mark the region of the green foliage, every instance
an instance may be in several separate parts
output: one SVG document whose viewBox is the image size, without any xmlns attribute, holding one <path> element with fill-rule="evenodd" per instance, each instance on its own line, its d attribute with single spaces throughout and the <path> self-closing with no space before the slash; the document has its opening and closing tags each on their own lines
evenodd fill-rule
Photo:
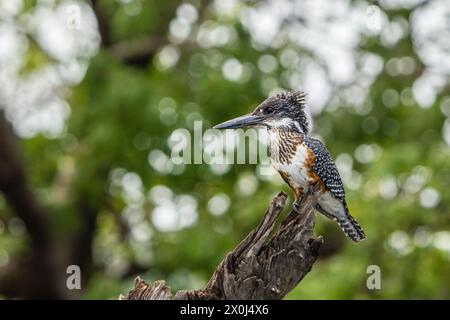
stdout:
<svg viewBox="0 0 450 320">
<path fill-rule="evenodd" d="M 278 58 L 283 48 L 258 50 L 251 45 L 251 38 L 236 19 L 215 17 L 210 8 L 202 8 L 203 19 L 230 26 L 237 34 L 236 40 L 217 48 L 201 48 L 193 42 L 179 45 L 180 59 L 172 69 L 162 70 L 157 64 L 158 54 L 145 68 L 126 65 L 115 58 L 110 49 L 104 48 L 91 60 L 84 80 L 71 90 L 69 101 L 71 112 L 64 134 L 51 140 L 40 135 L 24 140 L 25 162 L 30 182 L 50 215 L 55 236 L 81 229 L 83 224 L 79 211 L 88 206 L 97 214 L 97 229 L 93 246 L 95 270 L 83 292 L 83 298 L 114 298 L 131 288 L 134 275 L 125 276 L 130 266 L 139 266 L 148 282 L 164 278 L 173 290 L 197 288 L 205 284 L 219 262 L 258 222 L 273 195 L 282 189 L 290 192 L 277 177 L 266 182 L 256 177 L 256 165 L 233 165 L 223 174 L 218 174 L 207 164 L 174 167 L 170 172 L 158 171 L 149 159 L 156 149 L 171 157 L 167 139 L 176 128 L 192 129 L 193 120 L 203 120 L 204 129 L 235 116 L 248 112 L 267 96 L 261 84 L 269 76 L 258 69 L 257 62 L 262 54 L 272 54 Z M 416 71 L 409 75 L 393 76 L 384 68 L 371 85 L 362 112 L 342 99 L 314 118 L 314 133 L 322 136 L 334 158 L 350 159 L 350 186 L 346 185 L 349 208 L 367 232 L 367 240 L 357 246 L 346 240 L 335 223 L 319 216 L 316 227 L 317 233 L 324 235 L 326 252 L 299 286 L 288 295 L 289 299 L 347 299 L 450 298 L 450 213 L 450 150 L 443 137 L 443 127 L 446 117 L 440 107 L 449 96 L 448 84 L 429 108 L 423 108 L 411 97 L 411 88 L 423 67 L 408 35 L 391 48 L 381 45 L 379 36 L 369 38 L 355 49 L 356 53 L 370 52 L 382 57 L 385 66 L 390 58 L 411 56 L 416 64 Z M 103 1 L 111 22 L 113 42 L 157 34 L 167 37 L 167 27 L 176 10 L 175 2 L 144 1 L 138 15 L 128 16 L 126 5 Z M 189 205 L 194 202 L 195 222 L 173 231 L 165 231 L 155 225 L 155 211 L 161 190 L 175 203 Z M 250 78 L 244 81 L 230 81 L 223 76 L 222 65 L 229 58 L 236 58 L 246 66 Z M 0 226 L 0 247 L 7 248 L 11 259 L 26 247 L 25 235 L 12 235 Z M 212 215 L 207 202 L 217 194 L 226 194 L 231 205 L 223 215 Z M 368 290 L 366 268 L 370 265 L 381 266 L 382 290 Z M 32 46 L 29 53 L 28 68 L 47 63 L 39 49 Z M 11 218 L 13 212 L 0 201 L 0 223 Z M 439 202 L 427 209 L 427 190 L 439 195 Z M 246 195 L 240 192 L 239 181 L 246 187 L 256 182 L 255 190 Z M 127 179 L 137 184 L 136 198 L 126 190 Z M 402 15 L 407 18 L 410 11 L 386 11 L 389 19 Z M 388 107 L 383 99 L 388 89 L 397 101 Z M 270 77 L 281 79 L 285 68 L 280 66 Z M 305 49 L 289 44 L 303 57 Z M 368 151 L 373 156 L 365 162 Z"/>
</svg>

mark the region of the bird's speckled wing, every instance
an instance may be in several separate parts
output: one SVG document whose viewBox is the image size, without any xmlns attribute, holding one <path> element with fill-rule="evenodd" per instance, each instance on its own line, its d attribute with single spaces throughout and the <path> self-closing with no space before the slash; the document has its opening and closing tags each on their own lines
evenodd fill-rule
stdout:
<svg viewBox="0 0 450 320">
<path fill-rule="evenodd" d="M 305 137 L 304 142 L 308 147 L 312 149 L 315 155 L 315 160 L 312 169 L 320 178 L 325 185 L 337 199 L 345 201 L 345 192 L 343 184 L 336 166 L 329 152 L 324 145 L 320 140 L 309 137 Z"/>
</svg>

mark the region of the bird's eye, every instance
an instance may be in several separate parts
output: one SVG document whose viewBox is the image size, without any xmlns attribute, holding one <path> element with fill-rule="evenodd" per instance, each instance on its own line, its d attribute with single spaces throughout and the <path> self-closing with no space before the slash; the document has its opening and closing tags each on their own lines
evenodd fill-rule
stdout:
<svg viewBox="0 0 450 320">
<path fill-rule="evenodd" d="M 270 114 L 274 112 L 274 108 L 272 107 L 268 107 L 264 109 L 264 113 L 266 114 Z"/>
</svg>

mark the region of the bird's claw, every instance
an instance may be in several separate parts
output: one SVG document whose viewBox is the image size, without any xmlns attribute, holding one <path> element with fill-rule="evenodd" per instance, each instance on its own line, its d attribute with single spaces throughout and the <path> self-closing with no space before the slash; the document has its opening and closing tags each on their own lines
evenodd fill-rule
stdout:
<svg viewBox="0 0 450 320">
<path fill-rule="evenodd" d="M 296 201 L 294 201 L 293 204 L 293 211 L 297 212 L 296 213 L 300 214 L 300 204 Z"/>
</svg>

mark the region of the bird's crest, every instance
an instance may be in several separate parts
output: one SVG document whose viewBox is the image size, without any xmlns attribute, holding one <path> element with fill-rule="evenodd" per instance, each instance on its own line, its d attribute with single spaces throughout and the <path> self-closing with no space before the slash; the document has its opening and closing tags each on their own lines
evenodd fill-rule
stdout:
<svg viewBox="0 0 450 320">
<path fill-rule="evenodd" d="M 305 101 L 306 93 L 302 91 L 298 91 L 290 92 L 284 91 L 279 93 L 275 96 L 275 97 L 279 99 L 287 100 L 289 101 L 300 108 L 300 109 L 304 109 L 306 105 L 306 99 Z"/>
<path fill-rule="evenodd" d="M 290 96 L 291 100 L 302 109 L 305 108 L 306 104 L 305 97 L 306 97 L 306 93 L 302 91 L 296 91 L 290 94 Z"/>
</svg>

